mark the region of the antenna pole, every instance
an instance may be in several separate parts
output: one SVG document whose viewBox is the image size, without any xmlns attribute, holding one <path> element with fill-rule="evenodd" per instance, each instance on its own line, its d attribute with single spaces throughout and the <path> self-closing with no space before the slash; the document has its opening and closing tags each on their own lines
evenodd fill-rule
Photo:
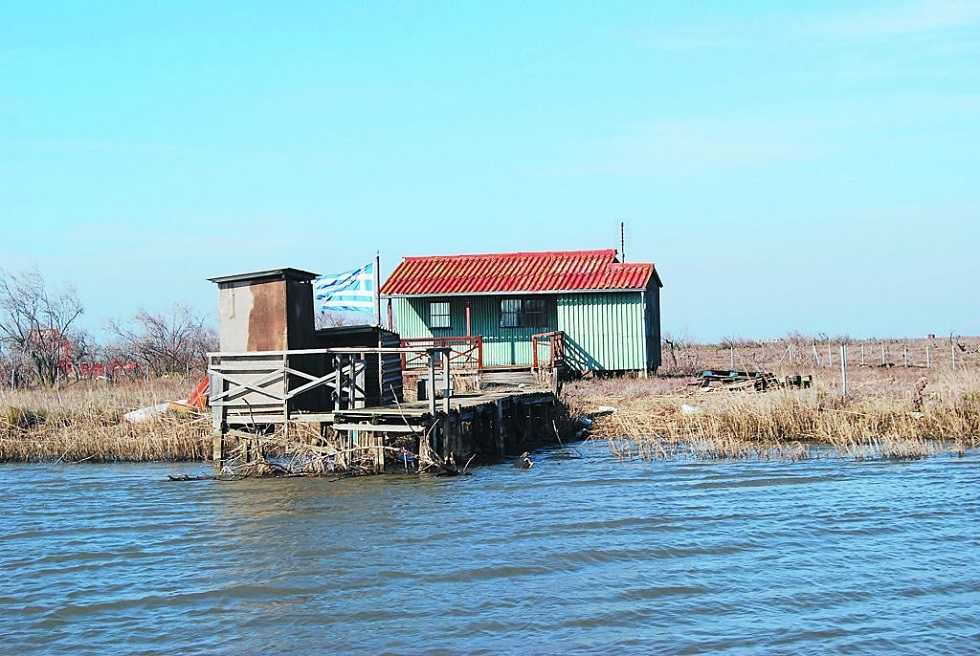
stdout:
<svg viewBox="0 0 980 656">
<path fill-rule="evenodd" d="M 621 260 L 624 264 L 626 262 L 625 247 L 625 222 L 621 222 L 621 247 L 620 251 L 621 255 Z"/>
</svg>

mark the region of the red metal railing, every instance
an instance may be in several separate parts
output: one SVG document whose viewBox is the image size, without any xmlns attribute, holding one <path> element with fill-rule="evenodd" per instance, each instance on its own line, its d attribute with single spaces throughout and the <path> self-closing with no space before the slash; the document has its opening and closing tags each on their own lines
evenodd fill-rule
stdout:
<svg viewBox="0 0 980 656">
<path fill-rule="evenodd" d="M 483 362 L 483 340 L 481 336 L 453 336 L 449 337 L 415 338 L 401 339 L 401 347 L 406 348 L 418 349 L 417 353 L 402 353 L 402 370 L 411 370 L 426 369 L 428 365 L 428 356 L 425 349 L 432 348 L 449 348 L 449 361 L 454 370 L 478 370 L 482 368 Z"/>
<path fill-rule="evenodd" d="M 563 363 L 564 359 L 564 334 L 560 331 L 551 332 L 532 335 L 533 369 L 536 371 L 543 369 L 553 369 Z M 542 347 L 547 348 L 545 357 L 541 357 L 540 352 Z"/>
</svg>

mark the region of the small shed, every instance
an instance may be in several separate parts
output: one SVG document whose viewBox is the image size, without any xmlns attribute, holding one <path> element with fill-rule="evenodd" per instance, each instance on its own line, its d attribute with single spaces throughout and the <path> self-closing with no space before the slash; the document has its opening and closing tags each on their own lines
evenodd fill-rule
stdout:
<svg viewBox="0 0 980 656">
<path fill-rule="evenodd" d="M 344 405 L 359 407 L 389 403 L 402 399 L 400 354 L 377 352 L 379 347 L 398 347 L 399 335 L 375 326 L 359 326 L 316 330 L 312 282 L 319 274 L 291 268 L 285 268 L 212 278 L 218 287 L 220 351 L 211 358 L 211 369 L 221 374 L 222 383 L 212 383 L 212 395 L 218 395 L 233 387 L 240 389 L 224 401 L 230 412 L 252 417 L 264 417 L 295 412 L 321 413 L 336 410 L 338 391 L 319 385 L 293 395 L 284 402 L 278 399 L 290 390 L 302 389 L 313 378 L 319 378 L 346 368 L 346 376 L 355 376 L 353 397 Z M 346 349 L 351 352 L 329 352 L 325 349 Z"/>
<path fill-rule="evenodd" d="M 469 337 L 480 339 L 482 367 L 532 366 L 538 358 L 538 339 L 543 335 L 556 336 L 561 346 L 564 366 L 574 371 L 655 371 L 661 362 L 660 278 L 653 263 L 620 263 L 615 249 L 597 250 L 418 257 L 405 257 L 381 288 L 381 294 L 391 299 L 399 332 L 405 340 Z"/>
<path fill-rule="evenodd" d="M 271 270 L 217 277 L 208 279 L 218 286 L 218 305 L 220 348 L 222 352 L 248 352 L 315 348 L 312 282 L 318 274 L 291 268 Z"/>
</svg>

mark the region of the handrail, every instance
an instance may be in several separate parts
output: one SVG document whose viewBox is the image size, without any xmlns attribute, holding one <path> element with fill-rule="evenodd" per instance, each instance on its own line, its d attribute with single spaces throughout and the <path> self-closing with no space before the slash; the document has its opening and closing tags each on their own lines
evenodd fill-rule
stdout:
<svg viewBox="0 0 980 656">
<path fill-rule="evenodd" d="M 271 356 L 299 355 L 336 354 L 388 354 L 425 353 L 430 349 L 423 347 L 332 347 L 334 348 L 277 350 L 269 351 L 227 352 L 207 352 L 209 358 L 218 357 L 250 357 L 267 358 Z M 429 347 L 444 351 L 449 351 L 449 347 Z"/>
<path fill-rule="evenodd" d="M 418 338 L 403 338 L 401 342 L 403 370 L 425 369 L 428 360 L 420 355 L 409 357 L 411 352 L 435 350 L 448 355 L 448 359 L 457 369 L 481 369 L 483 364 L 483 336 L 453 336 Z"/>
<path fill-rule="evenodd" d="M 264 408 L 278 406 L 272 412 L 281 416 L 285 422 L 289 420 L 292 400 L 316 388 L 327 388 L 333 398 L 334 410 L 350 410 L 363 404 L 366 394 L 363 378 L 366 356 L 385 354 L 399 354 L 404 358 L 409 354 L 424 360 L 432 378 L 438 364 L 446 380 L 450 380 L 450 365 L 453 349 L 444 345 L 420 344 L 413 347 L 354 347 L 242 352 L 209 352 L 208 374 L 211 385 L 211 405 L 213 409 L 215 425 L 220 426 L 229 415 L 229 411 L 234 411 L 239 420 L 253 414 L 249 398 L 255 403 L 257 397 Z M 313 355 L 333 356 L 330 371 L 323 369 L 322 359 L 304 363 L 291 361 L 291 356 L 308 356 Z M 444 412 L 449 413 L 451 390 L 448 382 L 444 391 Z M 434 393 L 430 402 L 430 412 L 436 412 Z M 303 371 L 311 367 L 317 371 Z"/>
<path fill-rule="evenodd" d="M 538 371 L 544 368 L 553 369 L 564 362 L 564 333 L 561 331 L 552 331 L 532 335 L 532 366 L 533 370 Z M 547 365 L 543 364 L 542 360 L 539 356 L 539 347 L 542 342 L 549 348 L 547 360 Z"/>
</svg>

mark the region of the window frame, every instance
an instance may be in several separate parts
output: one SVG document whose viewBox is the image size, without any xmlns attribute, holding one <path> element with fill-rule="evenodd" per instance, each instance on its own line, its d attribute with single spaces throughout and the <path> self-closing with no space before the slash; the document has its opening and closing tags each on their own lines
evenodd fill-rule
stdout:
<svg viewBox="0 0 980 656">
<path fill-rule="evenodd" d="M 537 297 L 524 299 L 521 312 L 521 322 L 524 327 L 534 328 L 547 327 L 548 323 L 548 305 L 545 298 Z M 535 307 L 528 307 L 533 305 Z"/>
<path fill-rule="evenodd" d="M 499 323 L 501 328 L 521 328 L 521 309 L 523 305 L 521 298 L 502 298 L 499 305 L 500 315 L 500 319 Z M 510 306 L 509 308 L 504 306 Z"/>
<path fill-rule="evenodd" d="M 451 312 L 451 303 L 448 300 L 444 301 L 429 301 L 429 327 L 432 329 L 451 329 L 452 325 Z M 444 306 L 445 311 L 436 311 L 443 309 Z"/>
<path fill-rule="evenodd" d="M 539 297 L 525 298 L 507 297 L 500 300 L 499 308 L 500 314 L 500 328 L 508 329 L 531 328 L 544 328 L 548 326 L 548 306 L 547 299 Z"/>
</svg>

